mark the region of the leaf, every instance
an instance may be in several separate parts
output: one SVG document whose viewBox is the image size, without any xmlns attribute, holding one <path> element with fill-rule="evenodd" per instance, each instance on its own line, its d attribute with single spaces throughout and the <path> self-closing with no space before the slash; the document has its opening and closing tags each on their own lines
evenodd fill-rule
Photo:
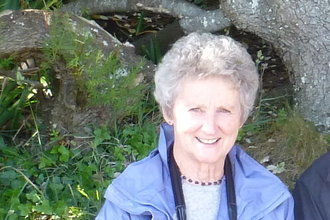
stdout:
<svg viewBox="0 0 330 220">
<path fill-rule="evenodd" d="M 87 194 L 84 190 L 84 189 L 81 188 L 79 184 L 77 187 L 78 192 L 82 194 L 84 196 L 89 199 L 89 196 Z"/>
<path fill-rule="evenodd" d="M 52 215 L 53 214 L 53 210 L 49 203 L 49 200 L 43 200 L 41 205 L 36 206 L 35 209 L 38 212 L 43 213 L 48 215 Z"/>
<path fill-rule="evenodd" d="M 13 188 L 18 188 L 16 189 L 23 188 L 24 188 L 26 183 L 26 181 L 22 178 L 17 178 L 13 180 L 12 179 L 11 186 Z"/>
<path fill-rule="evenodd" d="M 271 157 L 267 156 L 265 157 L 261 160 L 260 161 L 261 164 L 268 162 L 269 162 L 270 158 Z"/>
<path fill-rule="evenodd" d="M 136 29 L 136 35 L 139 35 L 143 29 L 143 25 L 145 14 L 145 12 L 141 12 L 140 17 L 139 15 L 139 19 Z"/>
<path fill-rule="evenodd" d="M 93 171 L 97 171 L 98 169 L 96 165 L 94 164 L 90 164 L 87 168 L 91 175 L 93 172 Z"/>
<path fill-rule="evenodd" d="M 35 203 L 39 202 L 40 200 L 40 198 L 35 190 L 30 191 L 32 192 L 26 193 L 26 198 L 31 201 Z"/>
<path fill-rule="evenodd" d="M 7 147 L 6 143 L 4 141 L 3 137 L 0 136 L 0 149 L 3 148 Z"/>
<path fill-rule="evenodd" d="M 260 49 L 257 53 L 257 57 L 260 58 L 262 57 L 262 51 Z"/>
<path fill-rule="evenodd" d="M 155 64 L 157 64 L 161 62 L 162 56 L 161 52 L 160 45 L 159 41 L 157 37 L 156 36 L 154 40 L 155 50 Z"/>
<path fill-rule="evenodd" d="M 21 10 L 21 8 L 20 1 L 16 0 L 6 0 L 3 6 L 2 4 L 0 8 L 2 12 L 2 10 L 5 10 L 9 9 L 14 10 Z"/>
<path fill-rule="evenodd" d="M 50 153 L 53 154 L 57 154 L 59 151 L 58 150 L 60 146 L 56 145 L 51 149 Z"/>
<path fill-rule="evenodd" d="M 272 143 L 276 142 L 276 140 L 272 138 L 268 139 L 269 144 L 270 143 Z"/>
<path fill-rule="evenodd" d="M 12 180 L 16 178 L 17 176 L 17 175 L 14 171 L 10 170 L 8 171 L 4 171 L 6 172 L 1 173 L 0 178 L 0 180 L 4 182 L 4 183 Z"/>
<path fill-rule="evenodd" d="M 102 129 L 98 128 L 94 130 L 95 139 L 96 138 L 100 138 L 101 136 L 102 131 L 100 130 Z"/>
<path fill-rule="evenodd" d="M 9 218 L 7 218 L 5 219 L 11 220 L 15 220 L 19 219 L 19 217 L 17 213 L 16 213 L 12 210 L 10 210 L 14 212 L 10 213 Z"/>
<path fill-rule="evenodd" d="M 20 211 L 20 215 L 22 216 L 26 216 L 30 213 L 30 209 L 31 209 L 30 205 L 26 204 L 22 204 L 18 206 L 18 208 Z"/>
<path fill-rule="evenodd" d="M 68 162 L 69 160 L 70 154 L 70 150 L 68 150 L 65 146 L 61 145 L 58 149 L 58 151 L 61 155 L 59 159 L 60 159 L 61 162 Z"/>
<path fill-rule="evenodd" d="M 286 171 L 285 166 L 285 162 L 282 162 L 276 165 L 268 165 L 266 168 L 271 171 L 275 174 L 278 174 L 283 172 Z"/>
<path fill-rule="evenodd" d="M 12 119 L 15 115 L 15 111 L 17 108 L 18 101 L 15 101 L 17 96 L 22 93 L 22 89 L 18 86 L 16 82 L 5 78 L 5 80 L 2 86 L 2 88 L 0 96 L 0 127 L 8 121 Z"/>
<path fill-rule="evenodd" d="M 69 155 L 65 154 L 62 154 L 59 159 L 61 162 L 68 162 L 69 160 Z"/>
<path fill-rule="evenodd" d="M 18 120 L 21 118 L 23 118 L 22 111 L 24 105 L 27 101 L 28 100 L 28 96 L 30 93 L 28 87 L 24 87 L 24 89 L 20 95 L 20 97 L 14 112 L 14 115 L 11 127 L 12 127 L 12 129 L 16 128 L 17 124 L 18 124 Z"/>
<path fill-rule="evenodd" d="M 61 216 L 65 213 L 67 209 L 67 205 L 63 200 L 59 200 L 60 201 L 57 201 L 55 208 L 56 210 L 56 214 L 60 216 Z"/>
<path fill-rule="evenodd" d="M 102 139 L 105 140 L 109 140 L 111 137 L 106 129 L 107 128 L 105 128 L 102 133 Z"/>
<path fill-rule="evenodd" d="M 59 193 L 56 191 L 61 191 L 64 187 L 64 185 L 60 183 L 49 183 L 49 186 L 54 192 Z"/>
<path fill-rule="evenodd" d="M 51 166 L 54 162 L 50 159 L 42 156 L 40 156 L 40 162 L 38 168 L 40 169 Z"/>
</svg>

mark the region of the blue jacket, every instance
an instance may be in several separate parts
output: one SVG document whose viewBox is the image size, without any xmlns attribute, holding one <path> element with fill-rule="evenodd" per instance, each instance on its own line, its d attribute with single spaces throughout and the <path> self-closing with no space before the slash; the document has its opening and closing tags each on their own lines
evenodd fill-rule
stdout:
<svg viewBox="0 0 330 220">
<path fill-rule="evenodd" d="M 175 212 L 175 207 L 170 176 L 167 159 L 167 150 L 169 146 L 173 141 L 173 130 L 171 126 L 164 124 L 161 127 L 159 144 L 158 148 L 151 152 L 149 156 L 142 160 L 131 164 L 127 168 L 120 176 L 116 178 L 108 188 L 105 194 L 106 201 L 95 220 L 136 220 L 141 219 L 172 220 Z M 235 185 L 237 204 L 238 220 L 293 220 L 293 199 L 286 186 L 274 175 L 245 153 L 241 148 L 234 146 L 231 150 L 229 154 L 231 160 Z M 224 176 L 221 192 L 221 199 L 219 211 L 217 219 L 222 220 L 229 220 L 227 206 L 225 177 Z"/>
</svg>

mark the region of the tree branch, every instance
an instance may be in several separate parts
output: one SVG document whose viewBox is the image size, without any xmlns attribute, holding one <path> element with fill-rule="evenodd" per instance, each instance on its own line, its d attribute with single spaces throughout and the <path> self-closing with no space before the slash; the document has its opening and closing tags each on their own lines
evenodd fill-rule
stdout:
<svg viewBox="0 0 330 220">
<path fill-rule="evenodd" d="M 180 24 L 183 30 L 187 33 L 199 30 L 202 31 L 214 32 L 225 28 L 231 25 L 230 19 L 226 18 L 220 9 L 212 11 L 207 11 L 200 8 L 193 4 L 183 0 L 97 0 L 93 1 L 87 0 L 78 0 L 62 6 L 59 10 L 67 11 L 78 15 L 87 14 L 99 14 L 113 12 L 130 12 L 142 10 L 147 10 L 155 12 L 172 14 L 171 15 L 180 19 Z"/>
</svg>

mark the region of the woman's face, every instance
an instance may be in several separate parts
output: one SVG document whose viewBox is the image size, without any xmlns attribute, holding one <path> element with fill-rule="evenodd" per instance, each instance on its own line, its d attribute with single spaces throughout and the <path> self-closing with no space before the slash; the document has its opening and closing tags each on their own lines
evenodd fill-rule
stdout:
<svg viewBox="0 0 330 220">
<path fill-rule="evenodd" d="M 176 150 L 180 155 L 184 155 L 195 162 L 203 164 L 206 163 L 215 163 L 223 160 L 234 144 L 240 127 L 241 127 L 241 114 L 239 96 L 239 91 L 235 89 L 231 82 L 220 78 L 211 77 L 203 79 L 186 79 L 180 88 L 179 93 L 174 103 L 171 117 L 165 116 L 165 119 L 172 121 L 174 128 L 174 146 Z"/>
</svg>

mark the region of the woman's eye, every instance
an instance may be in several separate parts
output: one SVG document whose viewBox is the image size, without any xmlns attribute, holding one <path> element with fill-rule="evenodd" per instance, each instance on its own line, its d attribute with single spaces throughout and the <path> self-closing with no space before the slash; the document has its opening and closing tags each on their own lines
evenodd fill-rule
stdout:
<svg viewBox="0 0 330 220">
<path fill-rule="evenodd" d="M 230 111 L 226 109 L 220 109 L 219 112 L 222 113 L 230 113 Z"/>
<path fill-rule="evenodd" d="M 190 110 L 190 111 L 195 112 L 201 112 L 201 109 L 199 108 L 193 108 L 191 109 Z"/>
</svg>

